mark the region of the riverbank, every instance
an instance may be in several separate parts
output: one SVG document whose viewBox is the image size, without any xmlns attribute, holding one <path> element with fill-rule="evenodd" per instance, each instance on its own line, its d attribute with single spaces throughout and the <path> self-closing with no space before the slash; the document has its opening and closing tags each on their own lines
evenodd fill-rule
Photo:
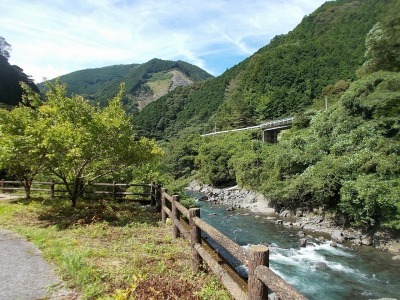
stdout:
<svg viewBox="0 0 400 300">
<path fill-rule="evenodd" d="M 281 226 L 299 229 L 298 235 L 300 246 L 306 246 L 309 239 L 304 231 L 322 240 L 325 237 L 317 236 L 323 234 L 328 235 L 334 246 L 337 243 L 350 245 L 351 247 L 368 246 L 372 246 L 383 251 L 391 253 L 393 260 L 400 261 L 400 237 L 386 231 L 381 230 L 368 232 L 366 233 L 359 229 L 351 228 L 344 228 L 332 215 L 326 214 L 323 210 L 305 211 L 300 210 L 292 211 L 288 210 L 276 211 L 262 194 L 243 189 L 236 186 L 223 189 L 215 188 L 208 185 L 202 185 L 195 181 L 192 181 L 187 189 L 207 195 L 198 200 L 213 202 L 212 203 L 228 205 L 227 210 L 234 210 L 240 208 L 247 209 L 255 214 L 256 219 L 262 217 L 267 221 Z"/>
</svg>

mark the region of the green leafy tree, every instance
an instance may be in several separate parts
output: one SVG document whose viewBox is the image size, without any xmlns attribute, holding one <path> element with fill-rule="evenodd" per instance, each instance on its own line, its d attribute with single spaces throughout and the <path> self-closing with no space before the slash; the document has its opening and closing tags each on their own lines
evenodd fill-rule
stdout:
<svg viewBox="0 0 400 300">
<path fill-rule="evenodd" d="M 8 175 L 16 178 L 23 184 L 27 198 L 29 199 L 32 182 L 37 175 L 44 170 L 44 162 L 45 150 L 41 147 L 42 137 L 37 127 L 38 119 L 38 115 L 37 111 L 21 103 L 20 105 L 11 110 L 0 109 L 0 169 L 6 170 Z M 34 102 L 38 103 L 41 101 L 36 94 L 30 93 L 27 85 L 22 85 L 29 94 L 25 97 L 25 101 L 29 98 Z M 28 104 L 26 101 L 24 104 Z"/>
<path fill-rule="evenodd" d="M 7 42 L 4 37 L 0 36 L 0 55 L 6 57 L 4 58 L 9 59 L 11 50 L 11 45 L 7 43 Z"/>
<path fill-rule="evenodd" d="M 66 94 L 66 86 L 57 81 L 55 86 L 49 85 L 49 90 L 46 95 L 46 101 L 39 108 L 40 121 L 38 128 L 43 136 L 42 146 L 46 150 L 45 163 L 48 170 L 63 182 L 74 207 L 77 200 L 82 194 L 89 183 L 97 179 L 121 170 L 148 162 L 162 153 L 153 141 L 144 138 L 136 139 L 130 120 L 123 110 L 121 101 L 123 94 L 123 85 L 115 98 L 102 111 L 100 108 L 91 106 L 82 96 L 73 95 L 70 99 Z"/>
<path fill-rule="evenodd" d="M 387 71 L 398 72 L 400 69 L 400 18 L 396 17 L 385 23 L 377 23 L 367 35 L 365 44 L 367 49 L 365 55 L 366 61 L 358 72 L 360 76 L 366 75 L 380 70 Z"/>
</svg>

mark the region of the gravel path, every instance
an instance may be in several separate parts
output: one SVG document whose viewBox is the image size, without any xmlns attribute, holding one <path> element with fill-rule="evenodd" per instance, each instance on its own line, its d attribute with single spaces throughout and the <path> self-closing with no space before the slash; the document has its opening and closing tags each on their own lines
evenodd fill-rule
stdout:
<svg viewBox="0 0 400 300">
<path fill-rule="evenodd" d="M 76 295 L 65 290 L 61 281 L 52 270 L 49 264 L 43 259 L 41 251 L 30 242 L 27 241 L 20 236 L 7 230 L 0 228 L 0 300 L 19 300 L 56 299 L 77 299 Z M 0 200 L 10 200 L 4 194 L 0 194 Z"/>
</svg>

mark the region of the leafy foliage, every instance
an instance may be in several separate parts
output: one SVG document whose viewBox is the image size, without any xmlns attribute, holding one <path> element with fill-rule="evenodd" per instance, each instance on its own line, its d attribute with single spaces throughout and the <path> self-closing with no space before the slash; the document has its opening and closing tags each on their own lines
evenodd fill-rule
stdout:
<svg viewBox="0 0 400 300">
<path fill-rule="evenodd" d="M 366 35 L 377 22 L 384 22 L 400 13 L 398 0 L 377 1 L 373 0 L 358 1 L 342 0 L 338 1 L 329 1 L 304 19 L 294 30 L 285 35 L 277 36 L 266 46 L 244 61 L 218 77 L 200 85 L 190 86 L 164 96 L 142 111 L 135 121 L 145 135 L 165 139 L 178 135 L 182 129 L 194 131 L 209 131 L 213 128 L 224 129 L 235 128 L 253 125 L 265 120 L 286 116 L 306 110 L 317 99 L 334 91 L 339 92 L 357 78 L 355 71 L 364 63 L 365 41 Z M 389 33 L 394 40 L 399 34 Z M 392 53 L 398 53 L 395 47 Z M 339 98 L 334 94 L 335 100 Z"/>
<path fill-rule="evenodd" d="M 0 105 L 2 104 L 5 106 L 15 106 L 22 101 L 23 90 L 20 84 L 20 82 L 27 84 L 30 88 L 36 92 L 40 92 L 38 88 L 30 77 L 23 72 L 23 69 L 15 65 L 10 65 L 8 61 L 10 55 L 11 47 L 4 38 L 0 36 Z"/>
<path fill-rule="evenodd" d="M 6 137 L 0 145 L 3 158 L 6 163 L 4 166 L 10 169 L 22 164 L 22 173 L 27 172 L 29 179 L 39 172 L 39 168 L 43 166 L 51 174 L 62 180 L 68 192 L 73 205 L 75 206 L 77 198 L 82 194 L 88 183 L 106 175 L 111 174 L 123 169 L 148 162 L 161 154 L 160 150 L 153 141 L 144 138 L 136 139 L 130 120 L 123 110 L 121 101 L 123 90 L 123 86 L 115 98 L 110 101 L 108 106 L 103 109 L 92 106 L 83 97 L 75 95 L 69 98 L 66 93 L 66 86 L 57 81 L 56 86 L 49 85 L 49 90 L 46 95 L 46 101 L 40 102 L 37 95 L 32 92 L 27 94 L 27 99 L 33 108 L 19 107 L 9 112 L 2 111 L 10 125 L 1 124 L 0 133 Z"/>
</svg>

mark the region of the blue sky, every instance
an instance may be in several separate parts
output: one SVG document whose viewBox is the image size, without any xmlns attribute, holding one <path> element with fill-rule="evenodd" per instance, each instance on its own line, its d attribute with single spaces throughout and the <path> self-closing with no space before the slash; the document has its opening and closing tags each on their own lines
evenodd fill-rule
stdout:
<svg viewBox="0 0 400 300">
<path fill-rule="evenodd" d="M 117 64 L 143 63 L 153 58 L 172 60 L 182 60 L 196 65 L 215 75 L 219 75 L 229 68 L 251 55 L 270 41 L 275 35 L 286 33 L 299 24 L 304 16 L 309 14 L 325 2 L 325 0 L 0 0 L 0 33 L 12 47 L 10 63 L 18 65 L 38 83 L 45 77 L 49 79 L 81 69 L 100 67 Z"/>
</svg>

